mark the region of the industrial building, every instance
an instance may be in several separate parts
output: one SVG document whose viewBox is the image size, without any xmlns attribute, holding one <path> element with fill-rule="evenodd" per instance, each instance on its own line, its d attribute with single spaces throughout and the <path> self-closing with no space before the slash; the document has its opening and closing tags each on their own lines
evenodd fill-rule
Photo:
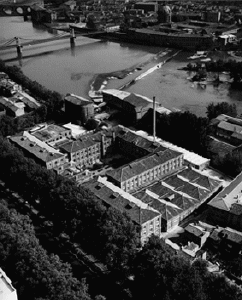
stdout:
<svg viewBox="0 0 242 300">
<path fill-rule="evenodd" d="M 140 136 L 129 130 L 124 127 L 119 133 L 119 134 L 116 138 L 116 144 L 118 149 L 125 154 L 131 156 L 136 159 L 136 158 L 140 158 L 147 155 L 151 153 L 158 152 L 166 149 L 159 144 L 159 143 L 152 141 L 149 140 L 141 136 Z"/>
<path fill-rule="evenodd" d="M 105 178 L 100 177 L 96 180 L 94 180 L 87 183 L 85 185 L 89 190 L 93 192 L 96 197 L 107 207 L 113 207 L 123 213 L 127 214 L 134 223 L 135 224 L 140 226 L 140 240 L 142 245 L 146 242 L 151 235 L 155 235 L 160 237 L 161 231 L 161 218 L 160 213 L 148 205 L 126 192 L 125 192 L 116 186 L 106 180 Z"/>
<path fill-rule="evenodd" d="M 141 119 L 147 112 L 149 109 L 153 107 L 153 101 L 150 99 L 146 97 L 136 94 L 118 90 L 114 89 L 108 89 L 102 91 L 103 97 L 103 101 L 107 103 L 107 104 L 120 110 L 125 113 L 126 119 L 130 121 L 130 123 L 135 123 Z"/>
<path fill-rule="evenodd" d="M 203 175 L 191 168 L 184 167 L 184 169 L 174 175 L 169 176 L 164 179 L 142 189 L 132 195 L 160 212 L 161 216 L 161 231 L 164 232 L 172 230 L 175 227 L 186 217 L 208 199 L 219 189 L 222 184 L 222 182 L 213 178 Z"/>
<path fill-rule="evenodd" d="M 107 172 L 107 177 L 109 181 L 110 181 L 125 191 L 129 192 L 133 192 L 138 189 L 147 185 L 179 170 L 183 165 L 183 154 L 169 149 L 165 149 L 165 150 L 150 154 L 140 159 L 138 159 L 126 165 L 122 166 L 117 169 Z"/>
<path fill-rule="evenodd" d="M 141 238 L 142 242 L 146 241 L 152 233 L 160 236 L 162 232 L 168 232 L 174 229 L 186 217 L 190 214 L 202 204 L 216 193 L 222 184 L 222 182 L 213 178 L 203 175 L 191 168 L 186 167 L 176 174 L 172 175 L 160 180 L 158 179 L 150 185 L 142 185 L 139 190 L 132 194 L 128 191 L 121 188 L 109 181 L 109 177 L 100 177 L 85 184 L 85 186 L 89 189 L 106 205 L 114 207 L 123 213 L 127 213 L 133 221 L 141 226 Z M 207 236 L 202 233 L 197 235 L 198 245 L 205 242 Z M 140 214 L 139 223 L 135 217 L 138 210 Z M 150 212 L 140 210 L 137 209 L 137 206 L 148 211 Z M 149 216 L 150 219 L 142 218 L 143 215 Z"/>
<path fill-rule="evenodd" d="M 86 123 L 88 119 L 92 118 L 94 115 L 94 106 L 93 102 L 89 100 L 79 96 L 72 94 L 67 94 L 64 99 L 65 103 L 65 112 L 67 116 L 70 120 L 79 121 L 83 124 L 85 124 Z"/>
<path fill-rule="evenodd" d="M 148 44 L 156 46 L 167 46 L 181 49 L 181 48 L 189 50 L 199 50 L 210 49 L 213 44 L 213 36 L 209 34 L 197 34 L 187 33 L 183 31 L 180 31 L 176 33 L 167 33 L 153 30 L 148 28 L 136 29 L 130 28 L 127 32 L 127 38 L 129 38 L 136 41 L 136 42 Z"/>
</svg>

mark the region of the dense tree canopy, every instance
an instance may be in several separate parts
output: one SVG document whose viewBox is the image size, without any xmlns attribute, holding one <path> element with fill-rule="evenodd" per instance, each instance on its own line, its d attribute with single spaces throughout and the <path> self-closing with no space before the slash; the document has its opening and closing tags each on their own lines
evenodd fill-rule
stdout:
<svg viewBox="0 0 242 300">
<path fill-rule="evenodd" d="M 134 276 L 133 294 L 135 299 L 172 300 L 188 299 L 193 300 L 209 300 L 216 299 L 225 300 L 232 299 L 237 300 L 242 299 L 242 292 L 235 287 L 229 284 L 223 276 L 218 276 L 208 273 L 205 261 L 196 260 L 192 265 L 190 261 L 184 257 L 171 251 L 164 241 L 157 238 L 158 237 L 152 237 L 139 253 L 137 254 L 133 264 Z"/>
<path fill-rule="evenodd" d="M 157 130 L 156 129 L 157 136 L 165 140 L 175 144 L 186 149 L 202 155 L 206 152 L 207 146 L 207 133 L 208 119 L 206 118 L 199 117 L 187 111 L 185 112 L 173 112 L 169 114 L 157 114 L 156 126 Z M 153 115 L 151 109 L 144 117 L 139 124 L 139 128 L 152 133 L 152 121 Z"/>
<path fill-rule="evenodd" d="M 0 199 L 0 255 L 1 267 L 5 270 L 12 281 L 14 286 L 17 290 L 19 299 L 45 299 L 52 300 L 56 299 L 65 300 L 89 300 L 90 298 L 87 292 L 87 287 L 84 282 L 80 282 L 72 276 L 71 268 L 68 264 L 61 262 L 58 256 L 52 255 L 48 255 L 44 249 L 40 245 L 35 236 L 34 230 L 28 217 L 18 214 L 13 210 L 9 210 Z"/>
<path fill-rule="evenodd" d="M 211 103 L 207 106 L 207 110 L 206 113 L 209 120 L 210 120 L 217 117 L 217 116 L 221 114 L 225 114 L 230 116 L 232 117 L 236 117 L 237 115 L 237 109 L 235 104 L 230 104 L 226 102 L 222 102 L 220 103 L 216 103 L 218 104 Z"/>
<path fill-rule="evenodd" d="M 138 238 L 138 232 L 139 230 L 127 216 L 114 209 L 105 207 L 88 191 L 81 187 L 78 187 L 75 183 L 41 167 L 32 160 L 24 157 L 22 153 L 12 146 L 6 140 L 0 139 L 0 178 L 4 180 L 10 188 L 16 191 L 35 208 L 37 199 L 39 201 L 38 210 L 54 223 L 53 230 L 57 236 L 64 232 L 70 236 L 73 242 L 79 243 L 83 249 L 100 259 L 113 269 L 123 272 L 127 271 L 130 258 L 134 253 L 139 245 Z"/>
</svg>

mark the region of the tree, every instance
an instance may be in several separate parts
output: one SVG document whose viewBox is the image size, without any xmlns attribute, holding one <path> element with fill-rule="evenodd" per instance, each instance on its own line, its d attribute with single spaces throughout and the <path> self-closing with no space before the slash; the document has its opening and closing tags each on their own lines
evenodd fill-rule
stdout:
<svg viewBox="0 0 242 300">
<path fill-rule="evenodd" d="M 210 120 L 217 117 L 217 116 L 221 114 L 225 114 L 230 116 L 232 117 L 236 117 L 237 115 L 237 109 L 235 104 L 230 104 L 226 102 L 222 102 L 220 103 L 216 103 L 218 104 L 211 103 L 207 106 L 207 110 L 206 113 L 209 120 Z"/>
<path fill-rule="evenodd" d="M 207 133 L 208 119 L 199 117 L 187 111 L 183 112 L 173 112 L 167 115 L 163 114 L 158 115 L 156 120 L 157 136 L 165 140 L 175 144 L 186 149 L 202 155 L 206 154 L 206 150 L 208 142 Z M 152 133 L 152 123 L 153 117 L 152 110 L 149 110 L 147 114 L 143 117 L 139 125 L 139 128 Z"/>
<path fill-rule="evenodd" d="M 98 126 L 98 121 L 93 118 L 89 118 L 91 119 L 88 119 L 85 125 L 85 127 L 89 130 L 95 130 Z"/>
<path fill-rule="evenodd" d="M 0 117 L 0 136 L 6 137 L 4 136 L 12 135 L 16 132 L 17 128 L 17 127 L 12 118 L 8 116 L 5 115 Z"/>
<path fill-rule="evenodd" d="M 229 262 L 229 269 L 231 273 L 238 277 L 241 277 L 242 275 L 242 259 L 240 257 L 236 257 L 238 258 L 235 258 Z"/>
<path fill-rule="evenodd" d="M 30 220 L 27 216 L 23 216 L 7 208 L 1 200 L 0 205 L 0 255 L 1 265 L 7 272 L 18 292 L 19 299 L 39 299 L 39 298 L 52 300 L 57 299 L 64 300 L 68 299 L 77 300 L 89 300 L 90 298 L 87 292 L 87 287 L 84 281 L 79 281 L 72 276 L 71 269 L 69 265 L 60 261 L 59 257 L 55 255 L 48 255 L 44 249 L 40 245 L 35 236 L 34 230 Z"/>
</svg>

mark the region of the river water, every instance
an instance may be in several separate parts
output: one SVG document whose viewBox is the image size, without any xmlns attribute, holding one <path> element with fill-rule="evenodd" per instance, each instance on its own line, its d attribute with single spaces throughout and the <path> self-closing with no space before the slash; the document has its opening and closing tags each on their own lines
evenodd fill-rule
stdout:
<svg viewBox="0 0 242 300">
<path fill-rule="evenodd" d="M 181 51 L 168 62 L 161 66 L 160 63 L 176 51 L 159 47 L 152 47 L 114 42 L 96 40 L 85 37 L 77 37 L 76 42 L 76 47 L 70 50 L 69 39 L 62 42 L 56 40 L 52 46 L 42 44 L 34 47 L 23 47 L 23 56 L 28 55 L 28 57 L 10 64 L 16 64 L 20 66 L 25 74 L 50 89 L 55 90 L 64 95 L 68 93 L 75 93 L 87 98 L 91 89 L 98 90 L 104 83 L 106 88 L 120 88 L 138 76 L 143 77 L 127 87 L 124 90 L 144 95 L 150 98 L 155 96 L 157 101 L 169 108 L 175 108 L 183 110 L 188 110 L 200 116 L 205 116 L 206 106 L 211 102 L 223 102 L 236 103 L 239 113 L 242 113 L 242 92 L 230 90 L 229 84 L 225 83 L 218 86 L 208 85 L 204 89 L 188 80 L 189 73 L 177 70 L 183 67 L 190 61 L 186 58 L 193 53 Z M 0 21 L 0 44 L 16 36 L 26 39 L 43 39 L 56 35 L 58 31 L 52 31 L 44 27 L 34 27 L 30 21 L 26 22 L 20 17 L 2 17 Z M 0 58 L 6 59 L 15 49 L 8 52 L 0 52 Z M 127 74 L 125 78 L 118 79 L 114 78 L 123 73 Z M 37 50 L 45 53 L 41 55 L 36 54 Z M 57 48 L 61 50 L 55 52 Z"/>
</svg>

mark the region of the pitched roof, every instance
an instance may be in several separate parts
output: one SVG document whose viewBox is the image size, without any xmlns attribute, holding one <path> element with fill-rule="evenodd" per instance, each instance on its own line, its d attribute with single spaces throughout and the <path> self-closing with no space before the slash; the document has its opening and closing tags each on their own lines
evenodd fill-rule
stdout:
<svg viewBox="0 0 242 300">
<path fill-rule="evenodd" d="M 147 151 L 147 155 L 149 152 L 151 153 L 164 150 L 167 148 L 162 147 L 160 144 L 149 140 L 130 131 L 126 131 L 121 135 L 119 135 L 119 138 L 133 144 L 137 147 L 141 148 Z"/>
<path fill-rule="evenodd" d="M 23 103 L 23 107 L 20 107 L 16 101 L 14 101 L 14 99 L 2 97 L 0 97 L 0 104 L 5 108 L 7 108 L 14 112 L 19 111 L 17 110 L 22 109 L 24 108 L 24 104 Z"/>
<path fill-rule="evenodd" d="M 152 196 L 152 193 L 151 195 L 147 194 L 147 190 L 144 190 L 144 191 L 137 193 L 136 193 L 133 195 L 142 201 L 149 199 L 149 206 L 158 211 L 161 215 L 163 219 L 167 220 L 167 221 L 180 214 L 182 211 L 180 208 L 175 205 L 172 205 L 172 204 L 161 199 L 155 195 Z"/>
<path fill-rule="evenodd" d="M 144 108 L 153 106 L 152 105 L 152 102 L 148 102 L 147 100 L 142 97 L 132 93 L 128 97 L 124 98 L 124 101 L 127 102 L 135 107 L 136 111 L 140 111 Z"/>
<path fill-rule="evenodd" d="M 201 174 L 189 169 L 185 169 L 177 173 L 176 175 L 172 175 L 167 178 L 166 179 L 148 186 L 144 189 L 133 194 L 133 196 L 139 199 L 161 213 L 162 217 L 166 220 L 176 217 L 184 211 L 190 208 L 198 205 L 205 200 L 221 185 L 221 181 L 214 180 L 214 185 L 209 183 L 211 179 L 213 181 L 209 176 L 208 178 L 210 189 L 198 185 L 199 180 L 206 181 L 207 176 L 201 175 Z M 189 182 L 185 180 L 185 176 L 193 179 L 192 173 L 194 176 L 194 181 L 198 183 Z M 181 172 L 183 176 L 179 176 Z"/>
<path fill-rule="evenodd" d="M 108 89 L 102 91 L 103 95 L 111 95 L 130 104 L 134 107 L 137 112 L 141 111 L 142 109 L 148 107 L 146 108 L 152 107 L 153 103 L 154 102 L 150 99 L 144 96 L 138 94 L 126 92 L 127 91 L 122 91 L 114 89 Z"/>
<path fill-rule="evenodd" d="M 222 239 L 225 240 L 230 241 L 237 244 L 242 245 L 242 233 L 228 227 L 224 228 L 220 227 L 213 230 L 209 237 L 211 239 L 218 242 Z"/>
<path fill-rule="evenodd" d="M 23 136 L 13 136 L 8 138 L 14 143 L 21 147 L 23 149 L 27 151 L 34 156 L 44 162 L 47 163 L 53 160 L 64 157 L 64 154 L 60 153 L 59 153 L 53 149 L 53 152 L 51 152 L 37 144 L 33 141 L 29 140 L 27 137 Z"/>
<path fill-rule="evenodd" d="M 233 242 L 241 245 L 242 243 L 242 233 L 240 232 L 227 227 L 228 228 L 223 229 L 222 232 L 225 236 L 226 234 L 226 239 Z"/>
<path fill-rule="evenodd" d="M 153 154 L 148 155 L 140 159 L 138 159 L 134 161 L 115 170 L 113 170 L 107 173 L 107 176 L 114 179 L 119 182 L 123 182 L 133 177 L 151 169 L 166 162 L 179 156 L 183 154 L 180 153 L 172 150 L 167 149 L 164 151 L 160 151 Z"/>
<path fill-rule="evenodd" d="M 78 139 L 74 141 L 72 140 L 65 143 L 60 146 L 59 148 L 65 151 L 65 152 L 72 153 L 85 149 L 99 143 L 101 143 L 102 137 L 103 136 L 107 139 L 109 139 L 113 137 L 113 133 L 115 133 L 115 135 L 119 135 L 119 132 L 123 130 L 120 126 L 116 126 L 109 130 L 104 130 L 94 133 L 88 133 L 79 137 L 78 138 Z"/>
<path fill-rule="evenodd" d="M 101 200 L 107 204 L 119 210 L 120 212 L 125 213 L 131 218 L 131 220 L 137 224 L 141 225 L 147 222 L 148 221 L 152 220 L 156 217 L 159 216 L 159 213 L 151 209 L 147 209 L 139 206 L 133 202 L 124 197 L 120 194 L 114 191 L 102 183 L 101 183 L 94 180 L 85 184 L 86 187 L 90 190 Z"/>
<path fill-rule="evenodd" d="M 224 121 L 221 121 L 218 125 L 217 127 L 230 132 L 232 133 L 234 132 L 241 133 L 242 131 L 242 126 L 236 125 L 237 124 L 232 124 L 228 122 Z"/>
<path fill-rule="evenodd" d="M 67 94 L 64 99 L 66 100 L 64 101 L 67 101 L 77 105 L 84 106 L 88 104 L 94 103 L 92 101 L 77 95 L 71 94 Z"/>
<path fill-rule="evenodd" d="M 189 224 L 189 225 L 185 227 L 185 231 L 190 233 L 198 237 L 201 236 L 203 236 L 204 232 L 204 229 L 203 231 L 201 227 L 201 229 L 197 226 L 195 226 L 191 224 Z"/>
<path fill-rule="evenodd" d="M 237 203 L 238 205 L 242 205 L 242 173 L 241 173 L 227 186 L 213 199 L 207 204 L 211 206 L 222 210 L 230 211 L 232 213 L 236 212 L 232 210 L 231 209 L 233 204 Z"/>
</svg>

